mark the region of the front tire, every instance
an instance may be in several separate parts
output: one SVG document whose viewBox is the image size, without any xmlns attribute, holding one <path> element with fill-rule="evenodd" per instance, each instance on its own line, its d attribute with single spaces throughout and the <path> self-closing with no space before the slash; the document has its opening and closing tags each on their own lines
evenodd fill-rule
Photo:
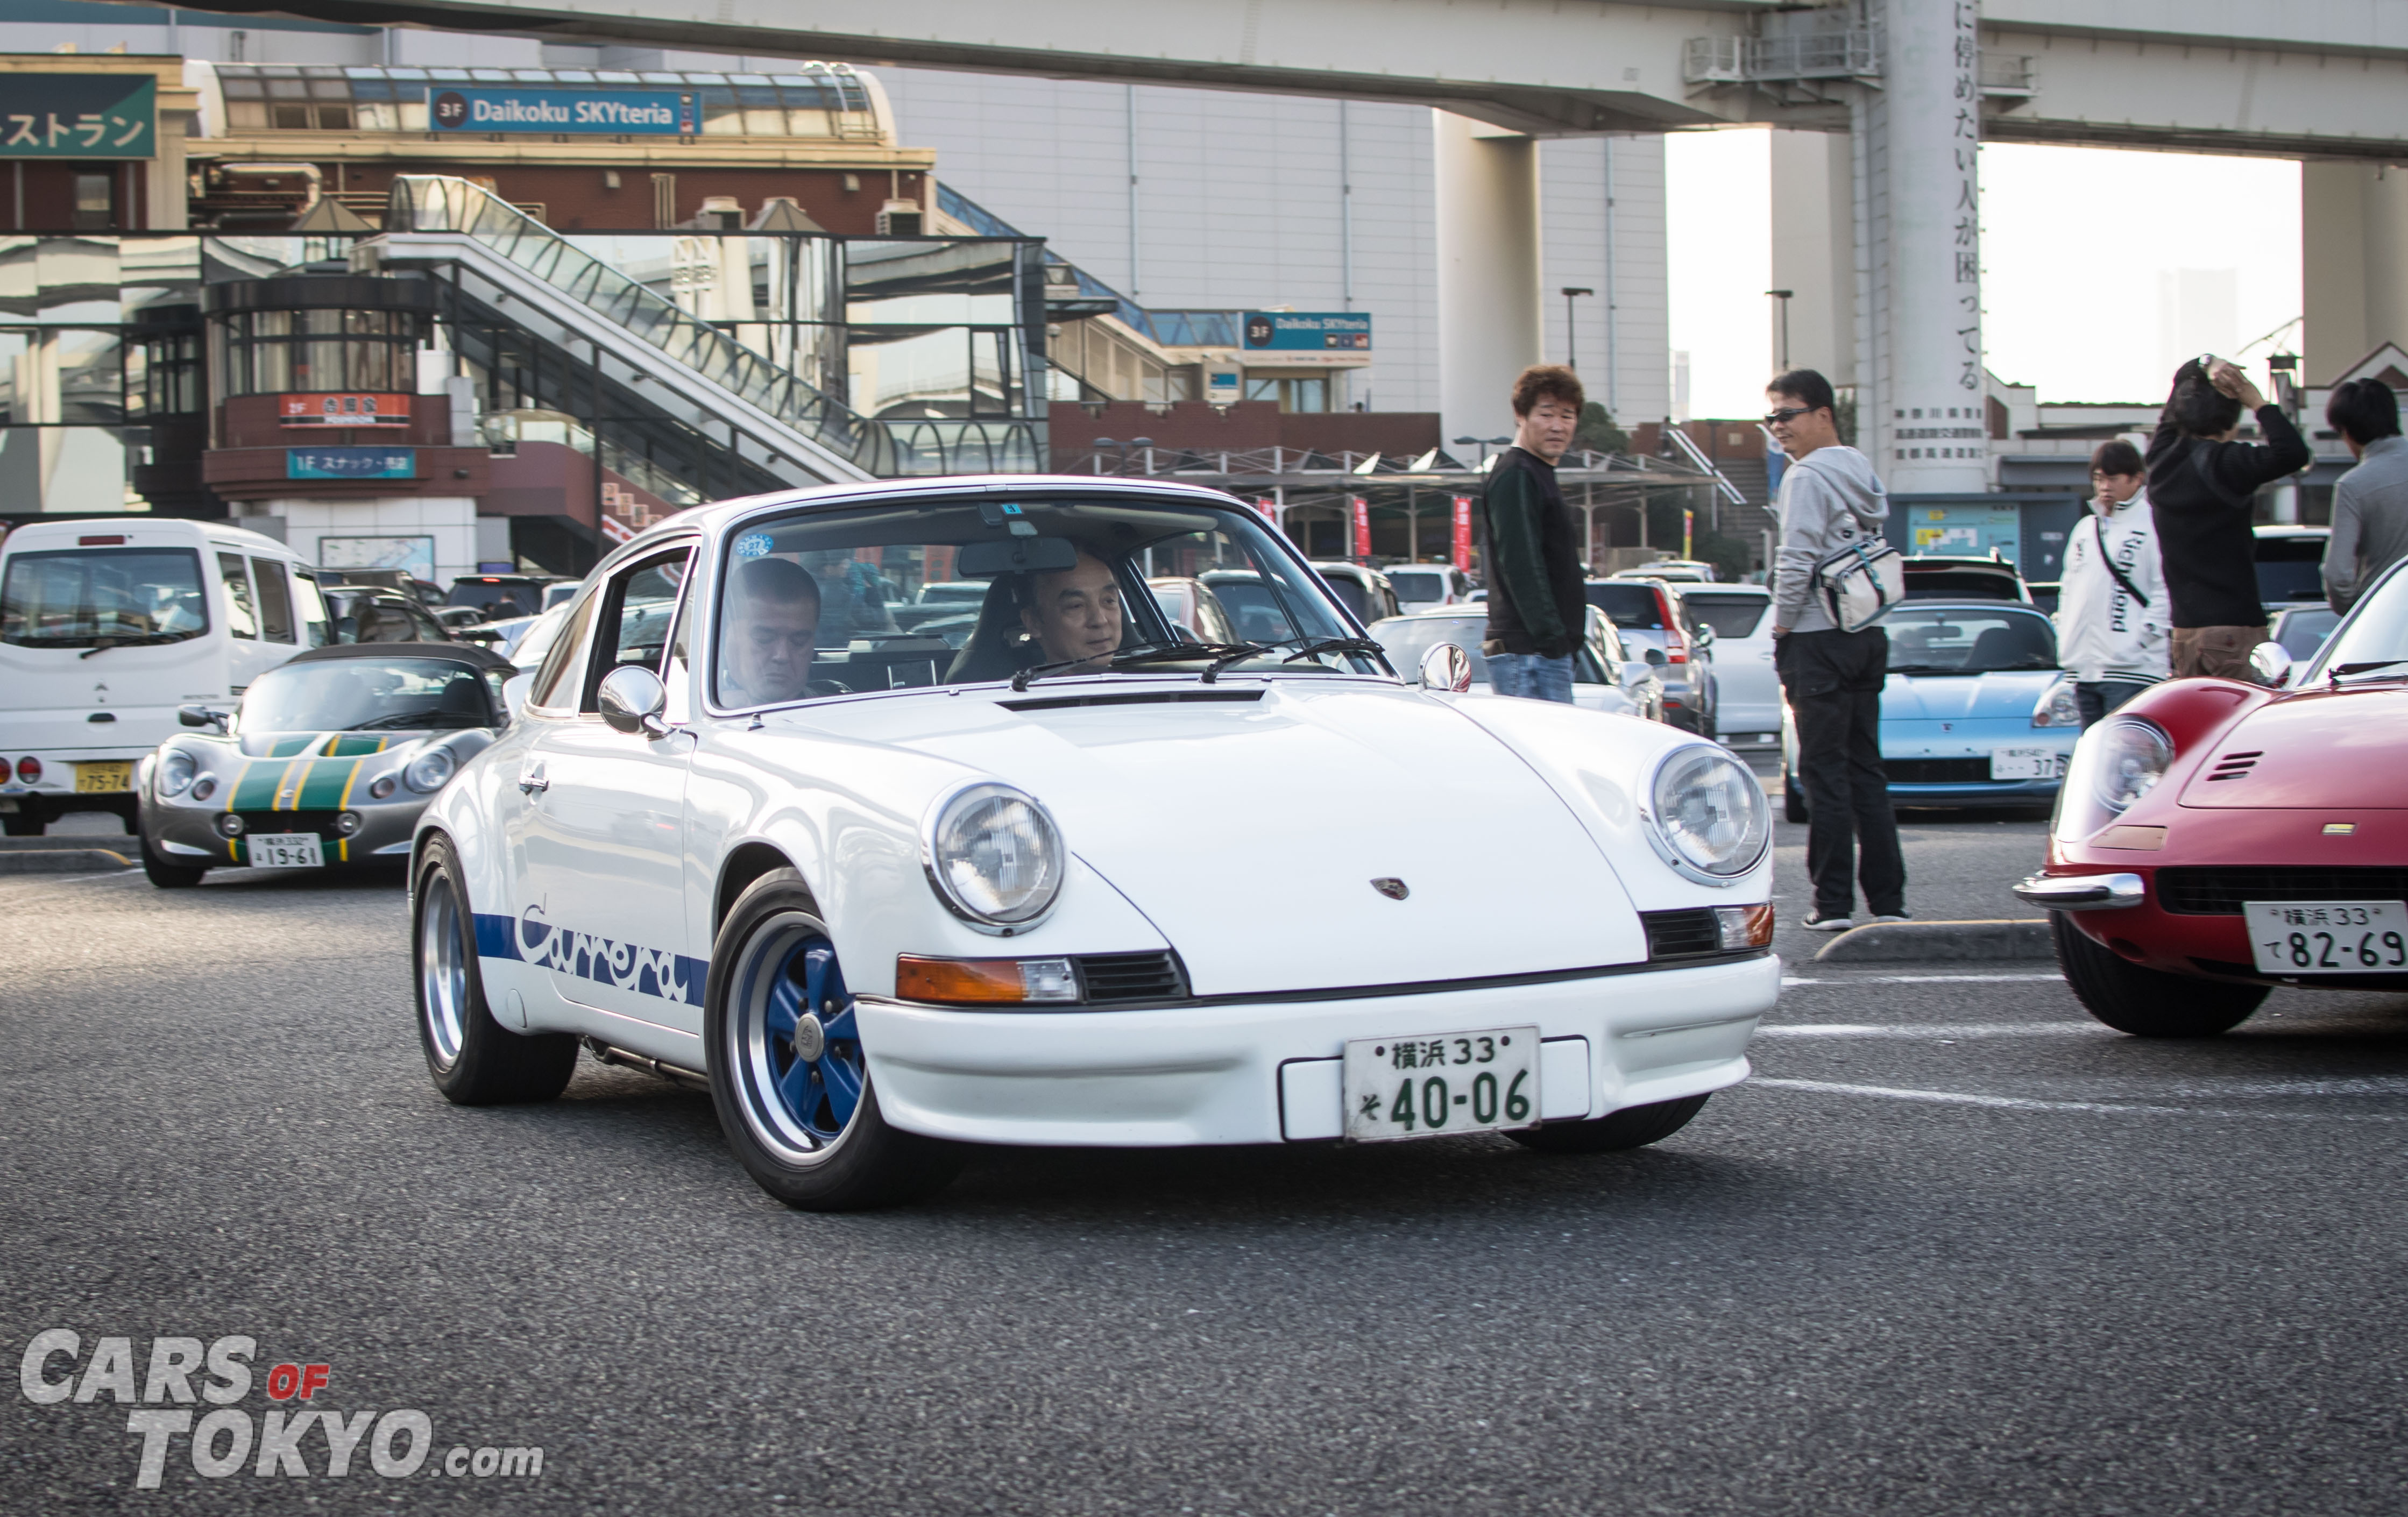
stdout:
<svg viewBox="0 0 2408 1517">
<path fill-rule="evenodd" d="M 1512 1131 L 1506 1135 L 1519 1144 L 1539 1152 L 1571 1154 L 1590 1154 L 1627 1151 L 1658 1142 L 1683 1128 L 1707 1103 L 1710 1094 L 1629 1108 L 1595 1120 L 1548 1123 L 1535 1128 Z"/>
<path fill-rule="evenodd" d="M 2093 1018 L 2114 1029 L 2139 1038 L 2196 1038 L 2220 1035 L 2245 1021 L 2266 998 L 2270 987 L 2173 975 L 2135 965 L 2084 935 L 2062 911 L 2050 913 L 2056 955 L 2070 987 Z"/>
<path fill-rule="evenodd" d="M 492 1017 L 482 986 L 472 917 L 460 863 L 449 840 L 438 837 L 428 843 L 418 866 L 412 921 L 418 1027 L 430 1075 L 437 1090 L 453 1104 L 474 1106 L 549 1101 L 558 1096 L 575 1073 L 579 1044 L 566 1034 L 523 1035 L 505 1028 Z"/>
<path fill-rule="evenodd" d="M 718 936 L 708 980 L 705 1028 L 712 1098 L 731 1149 L 756 1183 L 789 1207 L 819 1212 L 899 1205 L 932 1194 L 952 1181 L 966 1157 L 957 1146 L 895 1129 L 881 1112 L 833 937 L 798 872 L 787 867 L 765 874 L 738 897 Z"/>
<path fill-rule="evenodd" d="M 138 837 L 142 865 L 146 877 L 154 887 L 162 889 L 190 888 L 200 883 L 206 872 L 205 868 L 172 864 L 154 850 L 145 832 Z"/>
</svg>

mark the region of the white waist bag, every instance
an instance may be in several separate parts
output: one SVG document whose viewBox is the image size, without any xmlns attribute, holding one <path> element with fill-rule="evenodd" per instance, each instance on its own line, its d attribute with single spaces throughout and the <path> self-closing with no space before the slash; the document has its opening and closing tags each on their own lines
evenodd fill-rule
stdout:
<svg viewBox="0 0 2408 1517">
<path fill-rule="evenodd" d="M 1902 554 L 1880 537 L 1871 537 L 1849 544 L 1825 556 L 1815 566 L 1813 582 L 1833 623 L 1841 631 L 1853 633 L 1873 625 L 1903 596 Z"/>
</svg>

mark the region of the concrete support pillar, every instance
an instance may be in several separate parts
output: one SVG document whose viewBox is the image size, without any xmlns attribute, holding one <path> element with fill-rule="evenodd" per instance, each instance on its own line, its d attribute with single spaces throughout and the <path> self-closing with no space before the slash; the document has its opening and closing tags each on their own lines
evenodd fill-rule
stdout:
<svg viewBox="0 0 2408 1517">
<path fill-rule="evenodd" d="M 1535 140 L 1434 109 L 1434 174 L 1439 316 L 1440 406 L 1443 436 L 1498 436 L 1512 432 L 1511 386 L 1519 370 L 1541 360 L 1541 331 L 1538 150 Z"/>
<path fill-rule="evenodd" d="M 2302 165 L 2302 264 L 2304 300 L 2303 380 L 2317 385 L 2330 383 L 2387 340 L 2408 344 L 2408 166 L 2313 161 Z"/>
<path fill-rule="evenodd" d="M 1848 134 L 1777 130 L 1770 133 L 1770 287 L 1794 292 L 1786 309 L 1789 365 L 1813 368 L 1842 389 L 1856 384 L 1856 286 L 1853 161 Z M 1777 322 L 1781 318 L 1777 308 L 1768 318 Z"/>
<path fill-rule="evenodd" d="M 1851 115 L 1860 269 L 1859 440 L 1893 493 L 1981 493 L 1987 483 L 1978 233 L 1978 13 L 1975 5 L 1928 0 L 1877 0 L 1885 26 L 1883 89 L 1862 91 Z"/>
</svg>

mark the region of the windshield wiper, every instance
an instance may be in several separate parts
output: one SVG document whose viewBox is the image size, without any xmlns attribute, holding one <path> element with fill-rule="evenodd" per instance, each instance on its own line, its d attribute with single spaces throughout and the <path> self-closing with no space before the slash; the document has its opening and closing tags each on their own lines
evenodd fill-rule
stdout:
<svg viewBox="0 0 2408 1517">
<path fill-rule="evenodd" d="M 1231 645 L 1173 640 L 1141 644 L 1115 651 L 1110 658 L 1108 666 L 1116 668 L 1127 664 L 1149 662 L 1160 658 L 1193 658 L 1208 656 Z M 1011 678 L 1010 684 L 1014 692 L 1025 692 L 1032 681 L 1053 674 L 1096 663 L 1095 658 L 1082 658 L 1038 665 L 1020 671 Z"/>
<path fill-rule="evenodd" d="M 2342 677 L 2356 674 L 2364 674 L 2408 665 L 2408 658 L 2347 663 L 2337 665 L 2329 671 L 2329 682 L 2338 682 Z"/>
<path fill-rule="evenodd" d="M 1283 665 L 1326 652 L 1358 652 L 1384 656 L 1385 648 L 1377 642 L 1363 638 L 1342 637 L 1314 639 L 1299 637 L 1239 649 L 1233 645 L 1230 651 L 1214 662 L 1202 675 L 1202 682 L 1212 683 L 1223 670 L 1247 658 L 1283 648 L 1302 644 L 1293 654 L 1282 661 Z"/>
</svg>

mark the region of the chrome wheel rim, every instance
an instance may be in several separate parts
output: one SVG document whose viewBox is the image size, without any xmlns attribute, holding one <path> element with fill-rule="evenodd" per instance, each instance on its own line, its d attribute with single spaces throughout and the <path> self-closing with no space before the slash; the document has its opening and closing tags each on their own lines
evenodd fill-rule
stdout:
<svg viewBox="0 0 2408 1517">
<path fill-rule="evenodd" d="M 468 997 L 467 966 L 457 899 L 447 880 L 434 881 L 421 914 L 419 952 L 422 1015 L 437 1066 L 447 1070 L 458 1060 L 465 1039 L 466 1002 Z"/>
<path fill-rule="evenodd" d="M 725 1049 L 740 1109 L 750 1134 L 781 1161 L 793 1165 L 813 1164 L 844 1137 L 858 1114 L 867 1081 L 853 999 L 846 987 L 834 946 L 819 924 L 798 915 L 776 919 L 752 934 L 735 968 Z"/>
</svg>

